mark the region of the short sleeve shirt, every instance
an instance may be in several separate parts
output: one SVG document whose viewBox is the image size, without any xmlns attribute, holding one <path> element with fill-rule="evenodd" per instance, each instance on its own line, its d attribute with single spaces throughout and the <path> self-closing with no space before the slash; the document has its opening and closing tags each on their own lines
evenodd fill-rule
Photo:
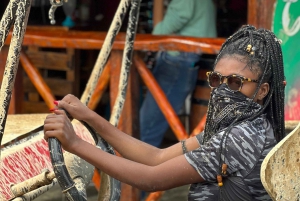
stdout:
<svg viewBox="0 0 300 201">
<path fill-rule="evenodd" d="M 263 160 L 267 154 L 276 144 L 272 127 L 264 115 L 251 121 L 247 121 L 233 127 L 227 137 L 226 144 L 223 143 L 223 153 L 225 157 L 225 162 L 228 166 L 227 170 L 229 175 L 233 175 L 241 178 L 242 181 L 247 188 L 247 193 L 253 198 L 250 200 L 271 200 L 271 199 L 265 190 L 260 179 L 260 168 Z M 194 184 L 190 185 L 189 201 L 214 201 L 219 200 L 219 189 L 216 178 L 219 173 L 220 147 L 222 137 L 226 132 L 222 130 L 215 134 L 208 142 L 201 144 L 203 135 L 199 134 L 197 138 L 200 144 L 199 148 L 185 154 L 187 161 L 196 169 L 199 174 L 206 182 Z"/>
</svg>

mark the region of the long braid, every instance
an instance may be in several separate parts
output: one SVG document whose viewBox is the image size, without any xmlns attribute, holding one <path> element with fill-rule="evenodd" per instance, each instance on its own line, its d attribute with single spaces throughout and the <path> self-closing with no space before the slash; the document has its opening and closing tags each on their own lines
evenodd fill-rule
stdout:
<svg viewBox="0 0 300 201">
<path fill-rule="evenodd" d="M 277 142 L 284 138 L 285 134 L 284 117 L 284 90 L 285 86 L 284 83 L 285 79 L 284 75 L 282 54 L 280 45 L 275 35 L 271 32 L 265 32 L 267 31 L 262 29 L 257 31 L 264 33 L 266 44 L 266 54 L 269 55 L 269 59 L 267 60 L 265 68 L 271 72 L 266 72 L 272 77 L 264 80 L 269 82 L 270 86 L 270 91 L 265 100 L 262 110 L 257 114 L 251 118 L 252 120 L 258 116 L 263 113 L 263 112 L 267 114 L 267 118 L 271 123 L 274 130 L 275 136 Z"/>
<path fill-rule="evenodd" d="M 272 37 L 267 38 L 268 43 L 270 43 L 271 50 L 275 53 L 271 55 L 271 60 L 274 61 L 274 65 L 272 73 L 272 82 L 274 90 L 274 94 L 270 104 L 266 105 L 267 116 L 268 115 L 272 115 L 268 117 L 269 119 L 273 117 L 274 121 L 274 123 L 273 127 L 275 130 L 276 135 L 275 136 L 277 141 L 279 141 L 285 136 L 284 115 L 284 91 L 285 87 L 284 83 L 285 79 L 284 75 L 282 58 L 282 54 L 281 50 L 280 45 L 278 42 L 274 42 L 274 37 L 276 36 L 272 33 Z"/>
</svg>

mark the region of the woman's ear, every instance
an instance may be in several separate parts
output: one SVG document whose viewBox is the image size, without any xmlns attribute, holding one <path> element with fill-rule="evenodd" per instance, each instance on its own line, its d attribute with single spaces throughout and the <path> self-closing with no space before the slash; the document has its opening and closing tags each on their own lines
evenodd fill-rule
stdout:
<svg viewBox="0 0 300 201">
<path fill-rule="evenodd" d="M 268 83 L 263 83 L 260 87 L 260 88 L 256 97 L 257 97 L 257 100 L 262 101 L 267 95 L 269 91 L 270 87 Z"/>
</svg>

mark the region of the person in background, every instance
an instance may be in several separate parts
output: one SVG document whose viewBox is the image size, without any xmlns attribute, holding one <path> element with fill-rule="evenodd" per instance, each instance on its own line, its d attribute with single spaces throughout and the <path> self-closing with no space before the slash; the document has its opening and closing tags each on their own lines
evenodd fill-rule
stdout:
<svg viewBox="0 0 300 201">
<path fill-rule="evenodd" d="M 123 182 L 145 191 L 161 191 L 184 185 L 191 184 L 188 196 L 189 201 L 201 200 L 206 201 L 222 200 L 227 201 L 250 201 L 271 200 L 260 180 L 260 170 L 262 162 L 271 149 L 281 140 L 285 137 L 284 114 L 284 101 L 285 81 L 281 43 L 271 31 L 264 29 L 256 29 L 252 26 L 243 26 L 223 44 L 215 62 L 213 71 L 207 72 L 208 82 L 212 89 L 208 107 L 207 119 L 204 132 L 167 148 L 161 149 L 150 145 L 120 131 L 106 120 L 80 102 L 74 95 L 68 95 L 59 101 L 53 115 L 49 114 L 44 123 L 44 138 L 55 137 L 60 141 L 64 149 L 77 155 L 109 175 Z M 104 139 L 124 157 L 119 157 L 105 152 L 79 138 L 76 134 L 64 110 L 65 110 L 74 118 L 85 122 L 95 129 L 100 136 Z"/>
<path fill-rule="evenodd" d="M 213 0 L 171 0 L 167 8 L 166 13 L 162 21 L 156 25 L 153 31 L 153 35 L 175 35 L 197 37 L 216 37 L 216 9 Z M 193 90 L 196 84 L 198 72 L 198 68 L 194 64 L 201 59 L 201 53 L 193 53 L 173 51 L 166 52 L 162 51 L 158 53 L 154 67 L 152 72 L 158 83 L 166 95 L 170 103 L 177 114 L 180 112 L 184 105 L 186 98 Z M 140 110 L 140 139 L 145 142 L 154 146 L 159 147 L 169 126 L 164 116 L 150 92 L 148 90 Z"/>
</svg>

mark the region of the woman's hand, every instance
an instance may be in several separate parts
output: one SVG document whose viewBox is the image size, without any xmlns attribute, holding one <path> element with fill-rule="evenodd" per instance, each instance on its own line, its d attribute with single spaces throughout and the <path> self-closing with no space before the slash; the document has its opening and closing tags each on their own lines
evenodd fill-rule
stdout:
<svg viewBox="0 0 300 201">
<path fill-rule="evenodd" d="M 72 150 L 76 149 L 77 145 L 81 140 L 76 134 L 70 121 L 63 110 L 53 110 L 54 114 L 51 114 L 47 116 L 44 122 L 44 137 L 48 142 L 48 138 L 53 137 L 57 138 L 60 142 L 63 148 L 67 151 L 72 152 Z"/>
<path fill-rule="evenodd" d="M 85 105 L 76 97 L 74 95 L 68 94 L 60 101 L 58 101 L 57 107 L 60 108 L 64 109 L 69 113 L 72 118 L 79 120 L 86 121 L 91 111 L 86 105 Z"/>
</svg>

